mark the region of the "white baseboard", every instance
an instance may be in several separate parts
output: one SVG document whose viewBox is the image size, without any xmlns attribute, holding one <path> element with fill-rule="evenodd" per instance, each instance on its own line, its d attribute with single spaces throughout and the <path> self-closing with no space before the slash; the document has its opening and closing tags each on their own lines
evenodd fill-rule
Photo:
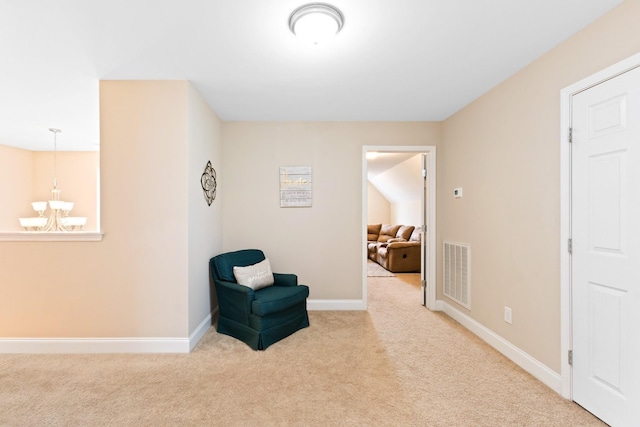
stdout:
<svg viewBox="0 0 640 427">
<path fill-rule="evenodd" d="M 95 354 L 102 353 L 188 353 L 194 348 L 211 326 L 212 318 L 217 309 L 208 315 L 188 338 L 148 338 L 142 337 L 118 338 L 0 338 L 0 353 L 51 354 L 91 353 Z"/>
<path fill-rule="evenodd" d="M 200 324 L 189 337 L 189 352 L 191 352 L 208 331 L 212 325 L 212 320 L 214 315 L 215 315 L 220 307 L 216 307 Z"/>
<path fill-rule="evenodd" d="M 552 370 L 542 363 L 486 327 L 455 308 L 444 301 L 438 300 L 436 303 L 436 310 L 442 311 L 493 347 L 512 361 L 546 385 L 559 394 L 562 392 L 562 380 L 561 375 Z"/>
<path fill-rule="evenodd" d="M 333 300 L 311 299 L 307 300 L 307 309 L 311 311 L 351 311 L 355 310 L 359 311 L 368 309 L 364 300 Z"/>
<path fill-rule="evenodd" d="M 189 338 L 150 338 L 136 337 L 134 338 L 32 338 L 0 339 L 0 353 L 60 354 L 67 353 L 189 353 Z"/>
</svg>

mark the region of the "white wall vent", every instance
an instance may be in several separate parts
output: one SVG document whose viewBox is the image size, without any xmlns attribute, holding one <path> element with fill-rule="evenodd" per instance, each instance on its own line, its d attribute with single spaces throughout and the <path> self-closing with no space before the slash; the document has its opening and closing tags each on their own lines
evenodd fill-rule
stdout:
<svg viewBox="0 0 640 427">
<path fill-rule="evenodd" d="M 461 305 L 469 309 L 471 308 L 470 277 L 470 246 L 466 244 L 455 243 L 444 241 L 443 257 L 444 261 L 443 287 L 444 295 L 450 298 Z"/>
</svg>

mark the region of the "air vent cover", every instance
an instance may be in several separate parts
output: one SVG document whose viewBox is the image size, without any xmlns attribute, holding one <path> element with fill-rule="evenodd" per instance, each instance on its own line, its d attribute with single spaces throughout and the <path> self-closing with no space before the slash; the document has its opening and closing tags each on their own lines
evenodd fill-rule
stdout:
<svg viewBox="0 0 640 427">
<path fill-rule="evenodd" d="M 444 277 L 443 284 L 444 290 L 444 295 L 450 298 L 459 304 L 469 309 L 471 308 L 470 287 L 470 246 L 466 244 L 454 243 L 445 241 L 443 253 L 444 265 Z"/>
</svg>

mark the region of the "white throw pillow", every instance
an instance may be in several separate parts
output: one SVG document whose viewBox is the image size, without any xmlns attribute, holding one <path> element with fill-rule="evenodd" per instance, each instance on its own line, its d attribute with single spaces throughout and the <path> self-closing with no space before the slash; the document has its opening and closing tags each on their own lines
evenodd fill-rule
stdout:
<svg viewBox="0 0 640 427">
<path fill-rule="evenodd" d="M 268 258 L 264 258 L 266 259 L 256 264 L 245 267 L 233 266 L 233 272 L 238 284 L 257 290 L 274 284 L 274 279 Z"/>
</svg>

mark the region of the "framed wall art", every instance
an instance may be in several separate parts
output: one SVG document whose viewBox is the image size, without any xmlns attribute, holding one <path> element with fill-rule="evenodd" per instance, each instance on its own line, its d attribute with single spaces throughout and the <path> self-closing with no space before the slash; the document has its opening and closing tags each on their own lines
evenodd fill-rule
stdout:
<svg viewBox="0 0 640 427">
<path fill-rule="evenodd" d="M 280 167 L 280 208 L 293 207 L 312 207 L 312 171 L 310 166 L 299 166 L 297 167 Z"/>
</svg>

